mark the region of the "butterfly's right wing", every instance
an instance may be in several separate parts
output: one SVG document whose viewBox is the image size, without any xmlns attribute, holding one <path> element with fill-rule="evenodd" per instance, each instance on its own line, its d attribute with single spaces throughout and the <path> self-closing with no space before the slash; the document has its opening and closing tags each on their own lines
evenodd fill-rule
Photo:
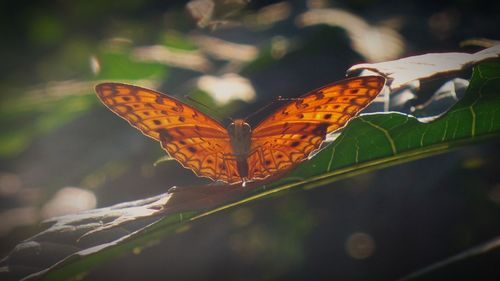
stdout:
<svg viewBox="0 0 500 281">
<path fill-rule="evenodd" d="M 143 134 L 161 142 L 161 146 L 174 158 L 184 166 L 194 171 L 198 176 L 207 177 L 215 181 L 219 180 L 232 184 L 242 182 L 237 167 L 236 161 L 230 158 L 233 154 L 227 130 L 218 122 L 192 107 L 164 94 L 148 89 L 136 86 L 118 83 L 101 83 L 95 88 L 99 98 L 109 109 L 127 121 L 134 127 L 140 130 Z"/>
<path fill-rule="evenodd" d="M 365 76 L 342 80 L 325 86 L 304 95 L 296 100 L 285 105 L 263 120 L 252 132 L 252 142 L 251 151 L 253 151 L 249 158 L 249 178 L 261 179 L 288 170 L 306 159 L 310 153 L 319 148 L 326 135 L 342 128 L 377 96 L 385 84 L 385 78 L 378 76 Z"/>
</svg>

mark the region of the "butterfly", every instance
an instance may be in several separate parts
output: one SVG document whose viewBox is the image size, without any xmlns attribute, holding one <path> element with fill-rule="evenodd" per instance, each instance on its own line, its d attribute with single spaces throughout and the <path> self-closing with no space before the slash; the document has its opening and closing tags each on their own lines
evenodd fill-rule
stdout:
<svg viewBox="0 0 500 281">
<path fill-rule="evenodd" d="M 193 171 L 196 175 L 231 184 L 237 184 L 266 179 L 289 170 L 306 159 L 311 153 L 319 148 L 327 135 L 342 128 L 377 96 L 385 84 L 385 78 L 378 76 L 363 76 L 343 80 L 327 85 L 306 94 L 282 106 L 259 123 L 254 129 L 243 119 L 236 119 L 226 128 L 219 122 L 189 105 L 180 101 L 173 97 L 156 91 L 132 85 L 117 83 L 102 83 L 95 87 L 98 97 L 108 108 L 147 136 L 160 142 L 163 149 L 183 166 Z"/>
</svg>

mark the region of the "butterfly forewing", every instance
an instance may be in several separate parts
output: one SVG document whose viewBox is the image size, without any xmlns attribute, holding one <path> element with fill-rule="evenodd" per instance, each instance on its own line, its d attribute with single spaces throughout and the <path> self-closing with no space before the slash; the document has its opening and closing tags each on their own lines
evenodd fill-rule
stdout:
<svg viewBox="0 0 500 281">
<path fill-rule="evenodd" d="M 230 140 L 227 131 L 220 123 L 192 107 L 173 98 L 152 90 L 131 85 L 116 83 L 104 83 L 96 86 L 96 91 L 100 99 L 107 107 L 146 135 L 160 142 L 162 146 L 168 153 L 185 167 L 192 169 L 197 175 L 231 183 L 241 182 L 235 161 L 228 156 L 233 154 L 230 144 Z"/>
<path fill-rule="evenodd" d="M 282 107 L 268 117 L 257 126 L 252 133 L 251 148 L 252 153 L 249 157 L 249 176 L 261 179 L 286 170 L 306 159 L 311 152 L 319 148 L 326 135 L 343 127 L 378 95 L 385 83 L 385 78 L 377 76 L 367 76 L 343 80 L 317 89 Z"/>
</svg>

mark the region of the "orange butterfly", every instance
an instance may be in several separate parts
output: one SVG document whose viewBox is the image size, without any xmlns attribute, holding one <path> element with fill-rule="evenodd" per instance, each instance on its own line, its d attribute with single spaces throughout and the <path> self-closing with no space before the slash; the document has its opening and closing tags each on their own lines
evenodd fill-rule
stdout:
<svg viewBox="0 0 500 281">
<path fill-rule="evenodd" d="M 170 96 L 148 89 L 136 86 L 118 83 L 104 83 L 97 85 L 95 89 L 101 101 L 110 109 L 144 134 L 160 142 L 162 146 L 168 153 L 185 167 L 191 169 L 199 176 L 234 184 L 264 179 L 290 169 L 306 159 L 310 153 L 319 148 L 326 135 L 344 127 L 348 121 L 364 108 L 378 95 L 385 83 L 385 78 L 378 76 L 366 76 L 342 80 L 315 90 L 283 106 L 262 121 L 253 131 L 248 123 L 243 119 L 236 119 L 226 129 L 222 124 L 194 108 Z"/>
</svg>

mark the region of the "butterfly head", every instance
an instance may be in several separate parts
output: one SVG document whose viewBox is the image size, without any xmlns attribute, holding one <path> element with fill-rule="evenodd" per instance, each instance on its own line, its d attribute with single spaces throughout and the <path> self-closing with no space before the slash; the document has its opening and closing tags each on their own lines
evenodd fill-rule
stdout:
<svg viewBox="0 0 500 281">
<path fill-rule="evenodd" d="M 247 136 L 249 137 L 251 132 L 251 126 L 243 119 L 234 119 L 233 121 L 227 128 L 229 135 L 239 138 Z"/>
</svg>

